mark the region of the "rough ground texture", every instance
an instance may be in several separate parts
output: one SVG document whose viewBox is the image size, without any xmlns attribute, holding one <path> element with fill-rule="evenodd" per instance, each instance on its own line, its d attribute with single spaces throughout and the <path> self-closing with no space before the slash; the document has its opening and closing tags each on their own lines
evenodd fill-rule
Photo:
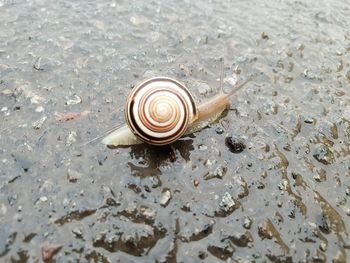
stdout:
<svg viewBox="0 0 350 263">
<path fill-rule="evenodd" d="M 350 41 L 349 0 L 291 1 L 188 1 L 87 1 L 1 0 L 0 8 L 0 262 L 164 262 L 343 262 L 350 261 Z M 133 85 L 147 77 L 163 75 L 176 78 L 186 84 L 200 103 L 218 93 L 221 56 L 225 60 L 224 89 L 231 89 L 236 79 L 244 79 L 254 73 L 256 79 L 231 99 L 231 108 L 221 121 L 168 147 L 158 148 L 142 145 L 128 148 L 108 149 L 97 141 L 82 147 L 78 146 L 124 121 L 123 108 L 126 97 Z"/>
</svg>

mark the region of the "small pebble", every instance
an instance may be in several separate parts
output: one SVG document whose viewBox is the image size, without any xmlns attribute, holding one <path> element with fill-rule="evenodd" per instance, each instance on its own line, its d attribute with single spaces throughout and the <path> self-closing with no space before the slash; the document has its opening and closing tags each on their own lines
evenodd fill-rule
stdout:
<svg viewBox="0 0 350 263">
<path fill-rule="evenodd" d="M 318 145 L 314 152 L 313 156 L 316 160 L 325 165 L 327 165 L 331 164 L 335 162 L 335 158 L 333 153 L 331 149 L 327 146 L 323 144 L 319 144 L 321 145 Z"/>
<path fill-rule="evenodd" d="M 269 39 L 269 37 L 267 33 L 265 32 L 264 31 L 261 35 L 261 38 L 267 40 Z"/>
<path fill-rule="evenodd" d="M 203 260 L 208 257 L 208 253 L 207 253 L 204 251 L 199 251 L 198 253 L 198 257 L 202 260 Z"/>
<path fill-rule="evenodd" d="M 252 224 L 252 221 L 250 217 L 245 217 L 243 223 L 243 227 L 246 229 L 250 229 Z"/>
<path fill-rule="evenodd" d="M 212 172 L 208 172 L 204 177 L 205 180 L 209 180 L 215 178 L 221 179 L 226 175 L 227 171 L 227 167 L 222 165 L 220 165 Z"/>
<path fill-rule="evenodd" d="M 6 89 L 1 92 L 4 96 L 5 95 L 9 96 L 13 95 L 13 91 L 9 89 Z"/>
<path fill-rule="evenodd" d="M 326 243 L 322 241 L 320 244 L 320 247 L 321 251 L 326 252 L 327 248 L 327 244 Z"/>
<path fill-rule="evenodd" d="M 39 200 L 42 202 L 47 202 L 48 200 L 49 199 L 45 196 L 41 196 Z"/>
<path fill-rule="evenodd" d="M 28 99 L 29 97 L 32 104 L 37 104 L 41 103 L 45 101 L 45 98 L 42 97 L 32 93 L 28 93 L 27 95 Z"/>
<path fill-rule="evenodd" d="M 215 162 L 216 164 L 216 160 L 212 160 L 208 159 L 204 162 L 204 165 L 207 167 L 211 167 Z"/>
<path fill-rule="evenodd" d="M 261 238 L 266 239 L 272 239 L 274 235 L 274 231 L 273 233 L 274 227 L 270 219 L 269 219 L 259 224 L 258 229 L 258 233 Z"/>
<path fill-rule="evenodd" d="M 33 63 L 33 68 L 37 70 L 43 70 L 43 68 L 41 66 L 41 62 L 42 58 L 40 57 L 38 57 L 35 61 L 34 65 Z"/>
<path fill-rule="evenodd" d="M 160 186 L 160 181 L 158 177 L 156 176 L 151 176 L 150 175 L 149 180 L 151 183 L 151 187 L 154 188 L 158 188 L 156 187 Z"/>
<path fill-rule="evenodd" d="M 83 233 L 81 229 L 77 227 L 76 227 L 72 229 L 72 233 L 78 238 L 81 238 L 83 235 Z"/>
<path fill-rule="evenodd" d="M 154 220 L 157 214 L 157 210 L 153 209 L 154 208 L 143 207 L 142 206 L 141 211 L 142 216 L 143 216 L 148 220 Z"/>
<path fill-rule="evenodd" d="M 82 176 L 83 175 L 79 172 L 75 170 L 69 168 L 67 172 L 67 177 L 68 181 L 72 183 L 76 183 Z"/>
<path fill-rule="evenodd" d="M 68 136 L 66 141 L 66 145 L 71 145 L 76 142 L 77 132 L 73 131 L 71 131 Z"/>
<path fill-rule="evenodd" d="M 232 197 L 228 192 L 225 192 L 225 193 L 222 198 L 219 204 L 220 209 L 226 212 L 228 212 L 232 210 L 235 206 L 236 205 L 235 202 Z"/>
<path fill-rule="evenodd" d="M 236 79 L 239 79 L 235 76 L 231 76 L 233 77 L 226 77 L 223 81 L 223 82 L 228 84 L 228 85 L 233 87 L 237 84 L 238 80 Z M 229 91 L 229 90 L 230 89 L 226 90 Z"/>
<path fill-rule="evenodd" d="M 305 45 L 301 43 L 300 42 L 297 46 L 297 48 L 299 51 L 303 51 L 305 49 Z"/>
<path fill-rule="evenodd" d="M 225 144 L 229 149 L 232 153 L 241 153 L 246 147 L 243 141 L 235 137 L 226 137 L 225 140 Z"/>
<path fill-rule="evenodd" d="M 165 190 L 167 191 L 164 191 L 161 197 L 159 202 L 161 206 L 166 207 L 171 199 L 172 195 L 171 197 L 171 193 L 170 190 Z"/>
<path fill-rule="evenodd" d="M 73 105 L 80 104 L 82 101 L 81 97 L 77 96 L 79 95 L 74 94 L 72 98 L 69 99 L 66 103 L 66 105 Z"/>
<path fill-rule="evenodd" d="M 213 175 L 218 178 L 221 178 L 222 179 L 224 175 L 225 175 L 227 171 L 227 167 L 225 166 L 218 166 L 214 171 Z"/>
<path fill-rule="evenodd" d="M 145 17 L 141 16 L 133 16 L 130 18 L 130 22 L 135 26 L 140 26 L 147 22 L 147 19 Z"/>
<path fill-rule="evenodd" d="M 191 206 L 192 208 L 191 203 L 187 202 L 187 203 L 183 205 L 181 209 L 184 211 L 188 212 L 191 211 Z"/>
<path fill-rule="evenodd" d="M 317 171 L 317 175 L 316 175 L 313 177 L 315 181 L 319 182 L 323 182 L 326 181 L 327 177 L 326 176 L 326 171 L 322 169 L 319 171 Z"/>
<path fill-rule="evenodd" d="M 279 190 L 283 191 L 287 191 L 287 190 L 289 186 L 289 184 L 287 180 L 286 179 L 282 179 L 282 181 L 278 184 Z"/>
<path fill-rule="evenodd" d="M 35 112 L 36 112 L 40 113 L 44 111 L 44 108 L 42 106 L 38 106 L 35 110 Z"/>
<path fill-rule="evenodd" d="M 44 116 L 39 119 L 40 120 L 35 121 L 32 125 L 33 129 L 37 129 L 35 130 L 41 129 L 43 125 L 47 118 L 47 116 Z"/>
<path fill-rule="evenodd" d="M 200 95 L 204 95 L 210 93 L 212 90 L 210 86 L 208 84 L 204 83 L 199 83 L 199 84 L 197 88 L 199 92 Z"/>
<path fill-rule="evenodd" d="M 217 126 L 215 130 L 217 134 L 223 134 L 224 133 L 224 129 L 222 127 L 218 126 L 218 128 Z"/>
<path fill-rule="evenodd" d="M 199 150 L 202 151 L 206 151 L 208 147 L 206 145 L 200 144 L 199 146 Z"/>
</svg>

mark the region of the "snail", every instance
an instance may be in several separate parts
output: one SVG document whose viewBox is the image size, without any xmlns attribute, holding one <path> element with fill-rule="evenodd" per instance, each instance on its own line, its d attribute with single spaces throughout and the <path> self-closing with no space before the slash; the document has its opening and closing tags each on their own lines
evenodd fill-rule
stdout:
<svg viewBox="0 0 350 263">
<path fill-rule="evenodd" d="M 222 87 L 222 75 L 220 79 L 221 92 L 208 100 L 197 105 L 196 101 L 184 84 L 174 79 L 167 77 L 156 77 L 145 80 L 135 86 L 130 93 L 126 101 L 125 114 L 126 124 L 110 132 L 102 141 L 102 143 L 111 146 L 128 146 L 145 142 L 146 143 L 159 146 L 169 144 L 184 136 L 197 132 L 219 119 L 222 114 L 230 104 L 229 98 L 249 82 L 249 79 L 238 85 L 231 91 L 225 92 Z"/>
</svg>

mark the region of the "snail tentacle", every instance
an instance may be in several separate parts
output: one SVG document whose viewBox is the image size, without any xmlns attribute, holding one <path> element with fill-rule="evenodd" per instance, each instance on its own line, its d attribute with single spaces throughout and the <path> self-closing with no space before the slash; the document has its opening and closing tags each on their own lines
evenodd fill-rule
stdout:
<svg viewBox="0 0 350 263">
<path fill-rule="evenodd" d="M 224 91 L 223 89 L 223 92 L 227 98 L 231 97 L 233 95 L 243 88 L 245 85 L 251 81 L 252 81 L 252 77 L 250 77 L 244 81 L 242 81 L 244 82 L 238 85 L 233 89 L 229 91 Z"/>
<path fill-rule="evenodd" d="M 108 130 L 107 130 L 98 136 L 86 142 L 85 142 L 82 144 L 76 147 L 79 148 L 85 146 L 97 140 L 102 138 L 103 137 L 108 135 L 119 129 L 122 125 L 120 124 L 118 125 L 117 125 L 113 127 Z"/>
</svg>

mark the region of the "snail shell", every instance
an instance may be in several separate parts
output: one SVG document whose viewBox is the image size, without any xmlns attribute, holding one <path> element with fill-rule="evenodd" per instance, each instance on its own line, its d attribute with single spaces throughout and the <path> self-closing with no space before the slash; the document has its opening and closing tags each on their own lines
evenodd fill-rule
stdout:
<svg viewBox="0 0 350 263">
<path fill-rule="evenodd" d="M 145 81 L 135 86 L 129 95 L 127 101 L 125 111 L 126 120 L 131 130 L 138 139 L 147 143 L 155 145 L 164 145 L 172 143 L 184 135 L 188 128 L 197 118 L 197 109 L 195 101 L 188 89 L 181 83 L 173 79 L 165 77 L 156 77 Z"/>
</svg>

